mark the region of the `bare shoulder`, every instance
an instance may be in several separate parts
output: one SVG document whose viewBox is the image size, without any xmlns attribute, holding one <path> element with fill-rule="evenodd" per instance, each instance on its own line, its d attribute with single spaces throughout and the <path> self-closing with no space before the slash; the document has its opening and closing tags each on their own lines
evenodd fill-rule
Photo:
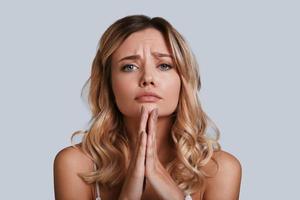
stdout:
<svg viewBox="0 0 300 200">
<path fill-rule="evenodd" d="M 227 170 L 232 171 L 241 170 L 241 164 L 239 160 L 233 155 L 228 152 L 224 151 L 225 150 L 222 150 L 214 152 L 213 156 L 212 156 L 215 161 L 220 165 L 220 170 L 226 171 Z"/>
<path fill-rule="evenodd" d="M 78 145 L 66 147 L 59 151 L 56 155 L 54 161 L 54 167 L 56 163 L 57 164 L 66 164 L 69 166 L 67 167 L 86 169 L 91 169 L 92 165 L 92 163 L 91 159 L 86 156 L 81 149 L 81 144 L 76 144 Z"/>
<path fill-rule="evenodd" d="M 81 179 L 78 174 L 79 173 L 89 172 L 93 170 L 93 164 L 91 160 L 82 152 L 80 144 L 77 144 L 76 148 L 72 146 L 66 147 L 61 150 L 56 154 L 53 165 L 54 177 L 54 181 L 55 199 L 59 200 L 60 199 L 91 199 L 92 192 L 92 187 Z"/>
<path fill-rule="evenodd" d="M 215 199 L 226 200 L 234 200 L 239 198 L 239 194 L 242 174 L 242 167 L 240 161 L 233 155 L 225 151 L 221 150 L 214 152 L 212 157 L 213 159 L 205 166 L 204 171 L 208 173 L 212 177 L 207 179 L 207 184 L 204 195 L 205 200 Z"/>
</svg>

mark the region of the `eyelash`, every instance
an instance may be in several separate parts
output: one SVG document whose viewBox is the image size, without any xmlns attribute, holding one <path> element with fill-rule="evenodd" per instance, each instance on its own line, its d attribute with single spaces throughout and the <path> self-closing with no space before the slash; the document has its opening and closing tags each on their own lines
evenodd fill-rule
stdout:
<svg viewBox="0 0 300 200">
<path fill-rule="evenodd" d="M 129 66 L 136 66 L 132 64 L 126 64 L 128 65 L 124 65 L 122 68 L 122 71 L 128 72 L 130 72 L 125 69 Z M 168 67 L 170 69 L 164 70 L 161 71 L 166 71 L 171 69 L 174 68 L 170 65 L 165 63 L 158 65 L 161 66 L 163 65 Z"/>
</svg>

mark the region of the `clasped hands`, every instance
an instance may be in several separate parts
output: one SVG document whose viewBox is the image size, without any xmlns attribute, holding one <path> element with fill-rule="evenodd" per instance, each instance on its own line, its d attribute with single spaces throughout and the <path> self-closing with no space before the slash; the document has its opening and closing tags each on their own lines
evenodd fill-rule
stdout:
<svg viewBox="0 0 300 200">
<path fill-rule="evenodd" d="M 158 114 L 158 108 L 153 109 L 152 111 L 148 111 L 143 105 L 141 110 L 139 130 L 136 142 L 135 150 L 132 158 L 131 158 L 129 166 L 119 199 L 120 200 L 136 200 L 141 199 L 143 192 L 143 183 L 145 176 L 148 183 L 149 183 L 159 196 L 163 200 L 184 200 L 184 194 L 171 177 L 168 172 L 161 163 L 158 157 L 156 145 L 156 133 Z M 148 133 L 146 129 L 148 123 Z"/>
</svg>

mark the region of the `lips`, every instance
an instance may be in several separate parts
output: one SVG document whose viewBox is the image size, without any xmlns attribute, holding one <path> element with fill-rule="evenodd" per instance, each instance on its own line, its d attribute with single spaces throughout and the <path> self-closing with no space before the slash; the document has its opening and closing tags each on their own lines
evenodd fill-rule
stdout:
<svg viewBox="0 0 300 200">
<path fill-rule="evenodd" d="M 142 96 L 136 99 L 136 100 L 140 102 L 155 102 L 161 99 L 154 96 Z"/>
<path fill-rule="evenodd" d="M 146 92 L 139 94 L 135 99 L 140 102 L 156 102 L 160 100 L 161 98 L 160 96 L 155 93 L 151 92 Z"/>
</svg>

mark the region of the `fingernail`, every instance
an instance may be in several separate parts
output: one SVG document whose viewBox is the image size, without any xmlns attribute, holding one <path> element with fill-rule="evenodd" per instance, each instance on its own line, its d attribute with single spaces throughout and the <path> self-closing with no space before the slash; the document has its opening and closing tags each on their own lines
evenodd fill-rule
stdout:
<svg viewBox="0 0 300 200">
<path fill-rule="evenodd" d="M 143 113 L 144 109 L 144 108 L 143 104 L 141 108 L 141 113 Z"/>
</svg>

